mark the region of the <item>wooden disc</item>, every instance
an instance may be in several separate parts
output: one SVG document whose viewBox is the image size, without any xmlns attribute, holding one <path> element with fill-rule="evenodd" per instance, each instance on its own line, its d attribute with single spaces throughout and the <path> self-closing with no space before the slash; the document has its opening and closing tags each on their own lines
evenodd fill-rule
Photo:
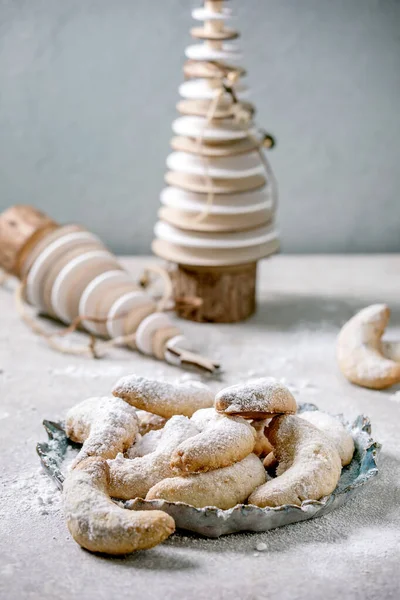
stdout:
<svg viewBox="0 0 400 600">
<path fill-rule="evenodd" d="M 173 275 L 175 298 L 192 297 L 200 298 L 202 302 L 198 308 L 190 311 L 185 310 L 184 304 L 177 302 L 177 313 L 180 317 L 200 322 L 209 322 L 230 323 L 244 320 L 254 313 L 256 306 L 255 294 L 256 290 L 256 262 L 251 262 L 247 264 L 220 268 L 194 267 L 179 264 Z"/>
<path fill-rule="evenodd" d="M 213 157 L 234 156 L 251 152 L 258 149 L 258 143 L 256 139 L 250 138 L 241 139 L 218 144 L 207 142 L 203 140 L 200 144 L 198 140 L 193 138 L 180 136 L 172 137 L 170 144 L 172 149 L 176 151 L 181 151 L 212 158 Z"/>
<path fill-rule="evenodd" d="M 125 320 L 131 311 L 144 306 L 148 307 L 153 305 L 153 299 L 146 292 L 136 290 L 138 291 L 129 292 L 116 299 L 109 311 L 107 321 L 107 329 L 108 333 L 111 338 L 116 338 L 124 335 L 125 329 Z"/>
<path fill-rule="evenodd" d="M 172 128 L 174 133 L 180 136 L 198 138 L 202 141 L 219 143 L 223 142 L 234 141 L 247 138 L 251 135 L 255 135 L 256 131 L 252 125 L 235 123 L 232 119 L 220 119 L 209 123 L 205 118 L 194 116 L 181 116 L 172 123 Z"/>
<path fill-rule="evenodd" d="M 196 266 L 227 266 L 247 263 L 256 261 L 273 254 L 277 252 L 279 248 L 279 242 L 277 237 L 272 241 L 249 248 L 231 249 L 216 249 L 190 248 L 174 244 L 158 239 L 153 240 L 152 245 L 153 252 L 158 256 L 168 261 L 180 264 Z"/>
<path fill-rule="evenodd" d="M 176 106 L 177 111 L 182 115 L 206 117 L 208 114 L 212 101 L 208 100 L 197 100 L 185 99 L 179 101 Z M 233 114 L 232 103 L 229 99 L 225 99 L 223 102 L 219 102 L 217 106 L 213 110 L 213 119 L 223 119 L 232 118 Z"/>
<path fill-rule="evenodd" d="M 164 312 L 155 312 L 142 320 L 136 332 L 136 345 L 143 354 L 150 355 L 152 354 L 152 339 L 156 331 L 162 328 L 172 327 L 173 325 L 169 316 Z"/>
<path fill-rule="evenodd" d="M 199 21 L 219 20 L 229 20 L 233 18 L 232 11 L 230 8 L 221 7 L 221 9 L 217 11 L 217 10 L 210 8 L 203 7 L 199 7 L 192 10 L 192 18 Z"/>
<path fill-rule="evenodd" d="M 79 316 L 79 304 L 82 293 L 92 279 L 101 273 L 120 268 L 116 257 L 106 250 L 97 250 L 88 251 L 74 258 L 65 265 L 58 274 L 54 282 L 51 293 L 51 305 L 54 311 L 63 322 L 69 323 Z"/>
<path fill-rule="evenodd" d="M 27 277 L 27 298 L 28 302 L 50 315 L 55 316 L 51 303 L 51 293 L 53 284 L 59 272 L 69 260 L 89 250 L 104 249 L 100 241 L 93 235 L 88 232 L 83 231 L 70 233 L 56 240 L 47 246 L 35 261 L 30 270 Z"/>
<path fill-rule="evenodd" d="M 129 335 L 136 332 L 141 322 L 147 317 L 151 314 L 156 311 L 156 304 L 153 300 L 153 302 L 142 306 L 136 307 L 132 310 L 128 314 L 124 321 L 124 334 Z M 127 342 L 127 346 L 131 348 L 136 348 L 136 341 Z"/>
<path fill-rule="evenodd" d="M 126 293 L 134 291 L 137 291 L 137 287 L 134 281 L 130 280 L 123 283 L 117 283 L 115 286 L 111 281 L 108 289 L 103 290 L 96 303 L 95 317 L 103 322 L 99 323 L 96 323 L 95 327 L 101 337 L 108 337 L 107 323 L 106 322 L 110 310 L 115 301 Z"/>
<path fill-rule="evenodd" d="M 226 28 L 219 30 L 212 30 L 208 28 L 204 27 L 193 27 L 190 31 L 192 37 L 202 40 L 221 41 L 233 40 L 238 38 L 240 33 L 235 30 Z"/>
<path fill-rule="evenodd" d="M 264 210 L 272 212 L 274 208 L 273 200 L 269 186 L 263 188 L 252 192 L 224 195 L 215 195 L 211 203 L 208 194 L 202 194 L 186 191 L 172 186 L 168 186 L 161 191 L 160 200 L 163 205 L 177 210 L 181 210 L 195 215 L 203 212 L 207 209 L 210 214 L 225 215 L 234 215 L 247 214 Z"/>
<path fill-rule="evenodd" d="M 209 232 L 233 232 L 247 230 L 268 224 L 273 219 L 272 211 L 263 210 L 247 214 L 229 215 L 222 215 L 208 214 L 204 212 L 205 217 L 200 213 L 187 212 L 166 207 L 161 207 L 158 212 L 158 217 L 162 220 L 176 227 L 190 231 Z M 206 205 L 204 208 L 206 212 Z"/>
<path fill-rule="evenodd" d="M 221 48 L 215 48 L 206 43 L 202 43 L 200 44 L 195 44 L 188 46 L 185 50 L 186 57 L 190 59 L 202 61 L 224 61 L 237 64 L 242 58 L 242 54 L 239 48 L 235 45 L 231 43 L 223 43 Z"/>
<path fill-rule="evenodd" d="M 273 225 L 269 226 L 264 225 L 244 231 L 227 233 L 211 233 L 188 231 L 182 229 L 171 225 L 162 221 L 158 221 L 155 226 L 154 231 L 156 237 L 170 243 L 186 247 L 194 248 L 215 249 L 229 249 L 234 250 L 242 248 L 246 248 L 260 245 L 276 238 L 276 231 Z"/>
<path fill-rule="evenodd" d="M 24 262 L 24 257 L 36 244 L 40 240 L 59 226 L 56 222 L 46 215 L 38 210 L 30 206 L 21 205 L 17 205 L 9 208 L 0 215 L 0 267 L 9 273 L 19 277 L 21 268 L 21 258 Z"/>
<path fill-rule="evenodd" d="M 207 79 L 188 79 L 179 86 L 179 94 L 182 98 L 186 99 L 199 100 L 197 99 L 209 100 L 214 99 L 220 92 L 220 84 L 216 86 L 211 85 L 211 80 Z M 238 81 L 234 86 L 234 90 L 237 98 L 241 100 L 245 99 L 249 94 L 249 88 L 244 84 Z M 221 97 L 223 101 L 230 100 L 231 98 L 230 94 L 225 91 Z"/>
<path fill-rule="evenodd" d="M 177 327 L 172 326 L 158 329 L 153 335 L 152 340 L 152 351 L 154 356 L 160 360 L 164 360 L 165 356 L 166 345 L 169 340 L 177 336 L 181 333 Z"/>
<path fill-rule="evenodd" d="M 206 176 L 215 179 L 243 179 L 252 176 L 265 174 L 265 167 L 263 163 L 259 152 L 255 152 L 227 157 L 204 157 L 184 152 L 173 152 L 167 156 L 166 164 L 169 169 L 176 172 L 199 176 Z"/>
<path fill-rule="evenodd" d="M 211 179 L 201 176 L 181 173 L 170 171 L 165 174 L 165 181 L 170 185 L 189 191 L 204 193 L 226 194 L 233 193 L 246 192 L 264 187 L 267 181 L 263 175 L 255 175 L 241 179 Z"/>
<path fill-rule="evenodd" d="M 226 64 L 214 61 L 197 61 L 188 59 L 184 64 L 183 71 L 186 78 L 209 78 L 216 79 L 225 77 L 230 73 L 234 73 L 242 77 L 246 75 L 246 71 L 243 67 Z"/>
<path fill-rule="evenodd" d="M 100 318 L 105 319 L 107 315 L 105 314 L 100 317 L 98 310 L 101 300 L 108 291 L 117 287 L 122 288 L 121 295 L 126 292 L 137 290 L 138 288 L 131 274 L 119 269 L 103 273 L 92 279 L 83 292 L 79 304 L 79 315 L 82 319 L 85 316 L 95 318 Z M 96 335 L 105 335 L 104 324 L 100 324 L 90 319 L 82 321 L 82 324 L 88 331 Z"/>
<path fill-rule="evenodd" d="M 78 225 L 67 225 L 58 227 L 37 241 L 35 245 L 24 252 L 24 256 L 20 258 L 20 266 L 21 264 L 20 272 L 21 278 L 24 278 L 27 274 L 36 260 L 45 249 L 53 242 L 67 235 L 67 234 L 85 230 L 84 228 Z"/>
</svg>

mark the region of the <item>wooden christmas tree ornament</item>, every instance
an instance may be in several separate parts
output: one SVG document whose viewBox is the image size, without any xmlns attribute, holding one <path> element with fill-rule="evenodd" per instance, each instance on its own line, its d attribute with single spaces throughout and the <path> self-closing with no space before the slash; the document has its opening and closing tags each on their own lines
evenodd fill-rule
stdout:
<svg viewBox="0 0 400 600">
<path fill-rule="evenodd" d="M 279 249 L 278 234 L 274 225 L 277 195 L 275 181 L 263 150 L 274 145 L 273 137 L 258 131 L 253 122 L 255 107 L 247 101 L 249 90 L 240 79 L 247 74 L 241 63 L 241 51 L 234 41 L 239 33 L 225 24 L 233 17 L 231 8 L 221 0 L 206 0 L 203 7 L 192 10 L 192 18 L 203 23 L 190 31 L 197 42 L 185 49 L 184 81 L 179 88 L 180 100 L 176 107 L 180 115 L 171 125 L 175 136 L 171 141 L 172 152 L 167 159 L 166 187 L 161 194 L 161 206 L 155 228 L 154 253 L 177 266 L 172 271 L 177 312 L 182 317 L 197 321 L 220 322 L 240 321 L 251 315 L 255 309 L 257 261 L 274 253 Z"/>
<path fill-rule="evenodd" d="M 143 353 L 176 365 L 190 364 L 212 372 L 219 367 L 214 362 L 193 352 L 190 344 L 165 311 L 172 295 L 169 277 L 165 272 L 157 271 L 164 277 L 165 291 L 162 299 L 154 298 L 119 264 L 117 259 L 103 244 L 97 236 L 77 225 L 62 226 L 31 206 L 14 206 L 0 215 L 0 265 L 7 273 L 20 279 L 21 283 L 17 290 L 17 307 L 24 320 L 55 349 L 65 353 L 82 354 L 89 352 L 95 357 L 99 357 L 99 350 L 116 345 L 126 345 Z M 67 327 L 56 333 L 48 333 L 24 307 L 27 302 L 39 311 L 64 323 Z M 91 337 L 89 346 L 69 347 L 61 344 L 56 340 L 79 327 L 87 331 Z M 99 346 L 94 337 L 111 338 Z"/>
</svg>

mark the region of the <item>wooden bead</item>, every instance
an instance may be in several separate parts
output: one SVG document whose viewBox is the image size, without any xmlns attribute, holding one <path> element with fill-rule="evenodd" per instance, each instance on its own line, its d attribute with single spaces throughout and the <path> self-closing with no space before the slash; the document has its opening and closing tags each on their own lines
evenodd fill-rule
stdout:
<svg viewBox="0 0 400 600">
<path fill-rule="evenodd" d="M 0 266 L 9 273 L 19 277 L 24 258 L 36 244 L 40 240 L 59 226 L 56 222 L 46 215 L 38 210 L 30 206 L 17 205 L 8 209 L 0 215 Z"/>
<path fill-rule="evenodd" d="M 177 336 L 182 332 L 176 327 L 168 327 L 159 329 L 153 334 L 152 341 L 152 348 L 154 356 L 159 359 L 164 361 L 165 355 L 166 345 L 169 340 Z"/>
<path fill-rule="evenodd" d="M 129 335 L 136 332 L 139 326 L 142 321 L 156 310 L 156 306 L 155 302 L 151 302 L 145 306 L 138 307 L 131 311 L 127 316 L 124 321 L 124 334 Z M 127 342 L 127 346 L 132 348 L 136 348 L 136 341 Z"/>
</svg>

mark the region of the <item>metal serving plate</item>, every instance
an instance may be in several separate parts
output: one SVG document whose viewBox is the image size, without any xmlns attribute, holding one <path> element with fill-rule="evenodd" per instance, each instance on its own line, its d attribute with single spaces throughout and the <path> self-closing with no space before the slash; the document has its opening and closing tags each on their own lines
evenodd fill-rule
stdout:
<svg viewBox="0 0 400 600">
<path fill-rule="evenodd" d="M 161 500 L 147 501 L 139 498 L 121 503 L 129 510 L 162 510 L 173 516 L 177 528 L 192 531 L 207 537 L 217 538 L 222 535 L 244 531 L 266 531 L 289 524 L 321 516 L 334 510 L 342 505 L 378 474 L 377 459 L 381 446 L 371 438 L 371 425 L 369 419 L 360 415 L 351 425 L 347 424 L 352 434 L 355 444 L 355 452 L 351 464 L 344 468 L 337 486 L 333 493 L 318 501 L 311 500 L 303 502 L 301 506 L 289 505 L 273 508 L 261 508 L 251 505 L 240 504 L 229 510 L 223 510 L 213 507 L 199 509 L 183 503 L 173 503 Z M 62 465 L 69 448 L 80 448 L 66 437 L 62 424 L 44 420 L 44 425 L 49 437 L 49 442 L 37 444 L 37 450 L 44 468 L 61 490 L 65 476 L 62 469 Z M 317 406 L 310 404 L 301 404 L 298 413 L 307 410 L 317 410 Z"/>
</svg>

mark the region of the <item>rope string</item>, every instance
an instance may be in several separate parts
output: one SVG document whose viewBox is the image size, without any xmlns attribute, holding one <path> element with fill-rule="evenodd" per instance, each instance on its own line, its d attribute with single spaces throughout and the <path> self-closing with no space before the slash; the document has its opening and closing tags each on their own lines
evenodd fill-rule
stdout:
<svg viewBox="0 0 400 600">
<path fill-rule="evenodd" d="M 67 346 L 59 342 L 58 338 L 64 337 L 75 332 L 82 326 L 84 321 L 101 324 L 107 324 L 108 318 L 100 318 L 89 315 L 80 315 L 73 320 L 70 325 L 51 333 L 42 326 L 37 316 L 32 316 L 26 307 L 25 299 L 26 278 L 16 287 L 15 298 L 17 311 L 19 315 L 35 334 L 43 338 L 51 348 L 63 354 L 78 355 L 88 355 L 94 358 L 101 358 L 110 348 L 135 343 L 136 333 L 127 334 L 105 341 L 100 340 L 93 334 L 85 330 L 84 332 L 89 338 L 88 344 L 76 344 L 72 346 Z M 162 296 L 157 303 L 157 311 L 167 311 L 173 296 L 173 288 L 171 279 L 167 271 L 161 267 L 151 265 L 146 268 L 140 279 L 140 284 L 145 289 L 151 285 L 150 272 L 162 278 L 164 284 Z M 124 319 L 131 313 L 125 312 L 112 318 L 113 321 Z M 2 278 L 0 273 L 0 283 L 2 283 Z M 9 276 L 5 274 L 5 281 Z"/>
</svg>

